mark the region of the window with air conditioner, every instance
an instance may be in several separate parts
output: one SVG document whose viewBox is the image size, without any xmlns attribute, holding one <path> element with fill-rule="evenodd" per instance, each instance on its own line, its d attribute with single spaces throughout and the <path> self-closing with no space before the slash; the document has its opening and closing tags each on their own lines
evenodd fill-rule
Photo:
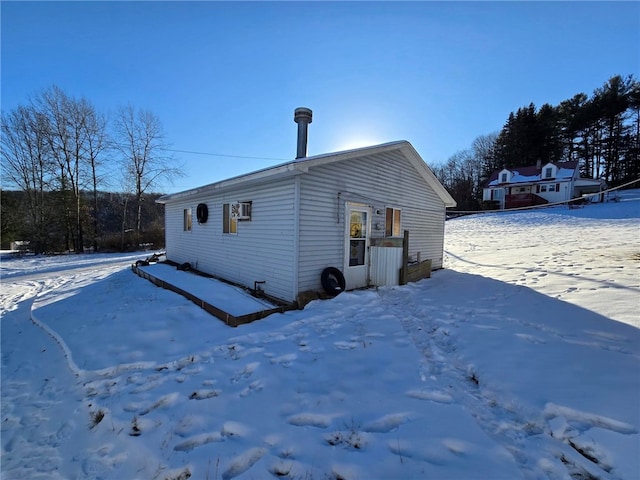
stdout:
<svg viewBox="0 0 640 480">
<path fill-rule="evenodd" d="M 252 203 L 244 201 L 245 202 L 237 202 L 231 205 L 231 213 L 233 217 L 240 221 L 247 221 L 251 220 Z"/>
<path fill-rule="evenodd" d="M 251 221 L 252 207 L 252 202 L 243 201 L 245 202 L 236 202 L 223 204 L 223 233 L 230 234 L 236 234 L 238 222 Z"/>
</svg>

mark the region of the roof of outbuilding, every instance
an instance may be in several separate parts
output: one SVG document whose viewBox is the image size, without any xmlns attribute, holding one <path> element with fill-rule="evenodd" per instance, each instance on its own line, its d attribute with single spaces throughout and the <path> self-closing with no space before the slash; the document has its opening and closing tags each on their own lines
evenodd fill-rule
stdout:
<svg viewBox="0 0 640 480">
<path fill-rule="evenodd" d="M 411 144 L 407 141 L 401 140 L 378 145 L 296 159 L 288 162 L 192 189 L 162 196 L 156 202 L 161 203 L 168 203 L 172 201 L 206 193 L 210 193 L 233 187 L 238 187 L 256 182 L 286 177 L 306 173 L 312 167 L 363 156 L 396 150 L 400 150 L 443 202 L 446 207 L 456 207 L 456 202 L 438 180 Z"/>
</svg>

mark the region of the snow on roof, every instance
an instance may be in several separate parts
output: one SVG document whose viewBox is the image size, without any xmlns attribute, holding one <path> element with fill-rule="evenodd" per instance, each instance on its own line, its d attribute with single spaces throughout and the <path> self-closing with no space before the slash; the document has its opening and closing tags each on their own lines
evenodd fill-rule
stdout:
<svg viewBox="0 0 640 480">
<path fill-rule="evenodd" d="M 542 178 L 542 171 L 544 167 L 530 166 L 518 167 L 511 169 L 507 169 L 512 173 L 512 177 L 508 183 L 510 184 L 523 183 L 531 183 L 549 181 L 567 180 L 572 178 L 578 165 L 578 161 L 571 161 L 554 164 L 557 168 L 557 172 L 553 179 L 546 179 Z M 499 173 L 506 169 L 501 169 L 493 172 L 488 181 L 486 187 L 496 186 L 503 182 L 499 182 Z"/>
</svg>

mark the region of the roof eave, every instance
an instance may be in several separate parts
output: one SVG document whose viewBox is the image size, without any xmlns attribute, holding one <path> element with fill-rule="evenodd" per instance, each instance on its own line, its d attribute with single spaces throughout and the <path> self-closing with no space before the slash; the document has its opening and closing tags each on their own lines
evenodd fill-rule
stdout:
<svg viewBox="0 0 640 480">
<path fill-rule="evenodd" d="M 238 186 L 258 183 L 273 179 L 306 173 L 310 167 L 332 163 L 358 157 L 364 154 L 371 155 L 394 150 L 401 150 L 428 184 L 435 192 L 446 207 L 455 207 L 457 203 L 440 182 L 412 145 L 407 140 L 401 140 L 378 145 L 302 158 L 293 161 L 201 187 L 172 194 L 165 195 L 156 200 L 157 203 L 165 204 L 169 202 L 194 196 L 211 193 Z"/>
<path fill-rule="evenodd" d="M 235 177 L 211 184 L 180 192 L 164 195 L 156 200 L 156 203 L 165 204 L 172 201 L 220 191 L 240 185 L 248 185 L 262 182 L 276 178 L 283 178 L 308 172 L 307 166 L 294 162 L 290 162 L 281 165 L 261 170 Z"/>
</svg>

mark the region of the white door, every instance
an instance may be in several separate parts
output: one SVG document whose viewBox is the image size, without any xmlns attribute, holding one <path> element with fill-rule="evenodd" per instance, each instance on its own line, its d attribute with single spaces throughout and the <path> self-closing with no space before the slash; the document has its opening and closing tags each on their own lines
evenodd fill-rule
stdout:
<svg viewBox="0 0 640 480">
<path fill-rule="evenodd" d="M 345 214 L 346 223 L 345 240 L 345 258 L 344 275 L 347 290 L 359 288 L 368 286 L 369 266 L 369 248 L 370 222 L 371 212 L 369 207 L 365 206 L 347 203 Z"/>
</svg>

